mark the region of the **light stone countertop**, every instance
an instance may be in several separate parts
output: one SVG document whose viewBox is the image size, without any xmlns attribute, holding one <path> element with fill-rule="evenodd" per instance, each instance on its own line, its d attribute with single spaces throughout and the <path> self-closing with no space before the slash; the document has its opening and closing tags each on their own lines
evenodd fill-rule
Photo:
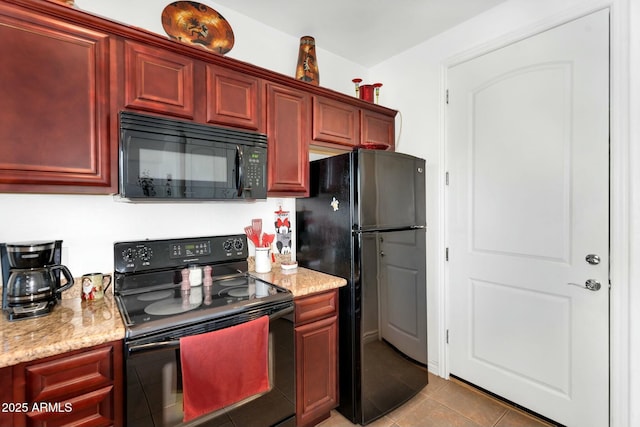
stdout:
<svg viewBox="0 0 640 427">
<path fill-rule="evenodd" d="M 265 273 L 257 273 L 254 271 L 250 271 L 250 275 L 289 290 L 294 297 L 298 297 L 329 290 L 345 286 L 347 283 L 346 279 L 319 272 L 301 267 L 291 270 L 283 270 L 278 266 L 273 266 L 271 272 Z"/>
<path fill-rule="evenodd" d="M 125 335 L 125 329 L 114 299 L 109 292 L 103 299 L 91 301 L 84 301 L 79 298 L 64 298 L 56 305 L 51 313 L 42 317 L 25 319 L 9 322 L 3 312 L 0 321 L 0 343 L 2 350 L 0 354 L 0 368 L 59 354 L 108 342 L 123 339 Z"/>
<path fill-rule="evenodd" d="M 62 299 L 55 307 L 51 314 L 42 317 L 9 322 L 3 312 L 0 318 L 0 368 L 59 354 L 125 338 L 125 328 L 110 288 L 103 299 L 94 301 L 83 301 L 79 296 L 79 286 L 75 286 L 62 294 Z M 269 273 L 257 273 L 250 271 L 251 275 L 291 291 L 294 297 L 299 297 L 336 288 L 347 285 L 345 279 L 299 267 L 293 270 L 282 270 L 277 262 Z"/>
</svg>

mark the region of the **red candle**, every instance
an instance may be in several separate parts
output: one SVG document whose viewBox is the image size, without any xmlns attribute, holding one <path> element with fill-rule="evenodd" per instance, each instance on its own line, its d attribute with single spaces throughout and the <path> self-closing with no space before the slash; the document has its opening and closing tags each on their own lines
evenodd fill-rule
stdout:
<svg viewBox="0 0 640 427">
<path fill-rule="evenodd" d="M 360 88 L 360 99 L 370 102 L 373 102 L 374 96 L 374 86 L 369 84 L 365 85 L 361 85 Z"/>
</svg>

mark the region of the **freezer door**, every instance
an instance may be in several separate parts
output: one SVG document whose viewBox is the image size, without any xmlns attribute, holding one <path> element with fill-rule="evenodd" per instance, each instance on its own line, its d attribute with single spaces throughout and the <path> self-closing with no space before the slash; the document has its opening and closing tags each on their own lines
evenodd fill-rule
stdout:
<svg viewBox="0 0 640 427">
<path fill-rule="evenodd" d="M 425 259 L 424 246 L 425 231 L 421 229 L 390 232 L 359 233 L 360 258 L 355 275 L 359 278 L 360 297 L 355 300 L 360 302 L 360 335 L 361 385 L 361 415 L 355 421 L 363 425 L 369 423 L 408 401 L 427 385 L 428 376 L 426 367 L 414 361 L 426 362 L 427 352 Z"/>
<path fill-rule="evenodd" d="M 354 172 L 357 176 L 357 183 L 354 209 L 358 212 L 355 216 L 356 228 L 360 230 L 393 229 L 426 226 L 425 185 L 425 160 L 416 157 L 401 153 L 373 150 L 359 150 L 353 153 L 356 157 L 356 168 Z"/>
<path fill-rule="evenodd" d="M 427 331 L 426 308 L 426 280 L 425 229 L 382 233 L 378 233 L 379 263 L 380 323 L 380 333 L 382 338 L 409 357 L 423 364 L 427 365 Z"/>
</svg>

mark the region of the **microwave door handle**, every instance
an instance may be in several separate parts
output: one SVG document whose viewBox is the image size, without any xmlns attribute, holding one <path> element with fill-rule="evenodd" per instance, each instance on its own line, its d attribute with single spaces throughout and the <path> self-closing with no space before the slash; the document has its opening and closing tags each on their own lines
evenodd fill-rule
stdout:
<svg viewBox="0 0 640 427">
<path fill-rule="evenodd" d="M 244 165 L 243 156 L 243 152 L 242 148 L 238 145 L 236 145 L 236 171 L 237 193 L 238 198 L 242 195 L 244 188 L 244 176 L 243 163 Z"/>
</svg>

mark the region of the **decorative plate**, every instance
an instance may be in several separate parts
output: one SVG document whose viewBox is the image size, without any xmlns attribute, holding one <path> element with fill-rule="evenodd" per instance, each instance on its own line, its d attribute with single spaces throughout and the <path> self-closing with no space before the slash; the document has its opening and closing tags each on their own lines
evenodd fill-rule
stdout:
<svg viewBox="0 0 640 427">
<path fill-rule="evenodd" d="M 162 13 L 162 26 L 171 39 L 190 44 L 201 46 L 216 53 L 223 55 L 230 51 L 234 44 L 234 34 L 227 20 L 215 10 L 205 5 L 191 1 L 177 1 L 166 6 Z"/>
</svg>

